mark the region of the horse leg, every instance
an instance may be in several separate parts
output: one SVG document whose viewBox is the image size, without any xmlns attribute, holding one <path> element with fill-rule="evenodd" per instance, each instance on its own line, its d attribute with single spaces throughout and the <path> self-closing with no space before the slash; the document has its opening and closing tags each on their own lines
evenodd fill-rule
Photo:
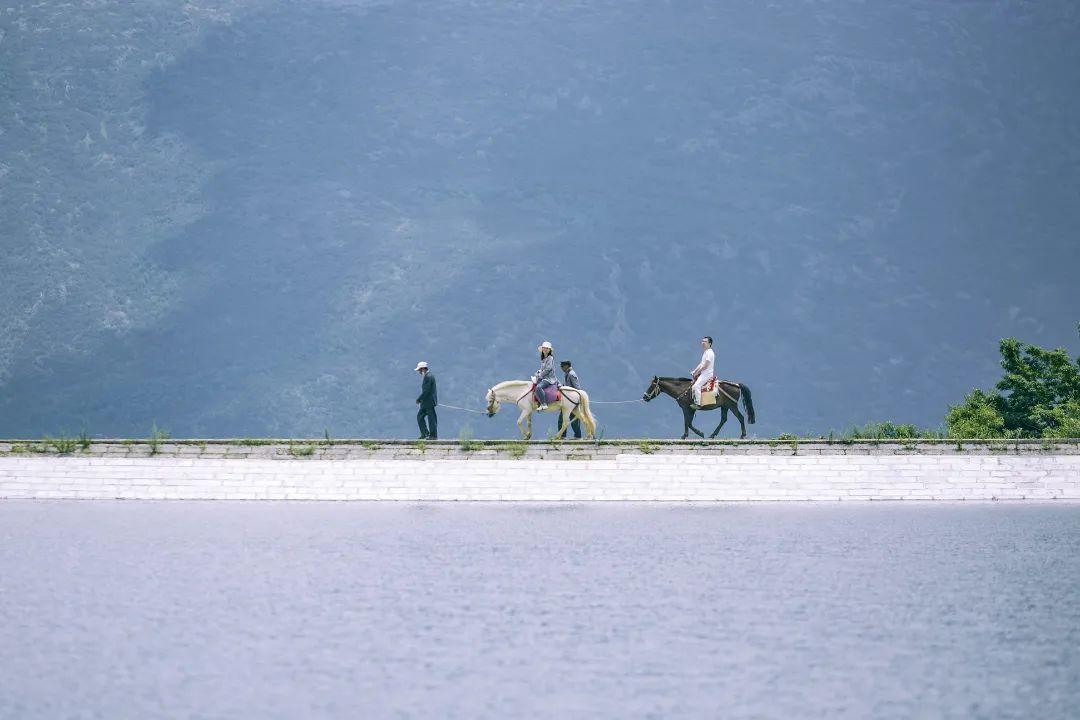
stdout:
<svg viewBox="0 0 1080 720">
<path fill-rule="evenodd" d="M 697 412 L 687 406 L 684 410 L 687 420 L 687 424 L 690 430 L 691 430 L 700 437 L 704 438 L 703 432 L 696 428 L 693 424 L 693 419 L 696 413 Z"/>
<path fill-rule="evenodd" d="M 684 440 L 688 438 L 690 423 L 690 410 L 686 407 L 682 407 L 683 414 L 684 418 L 684 430 L 682 435 L 680 439 Z"/>
<path fill-rule="evenodd" d="M 728 420 L 728 405 L 720 405 L 720 424 L 716 425 L 716 430 L 714 430 L 712 435 L 708 436 L 708 439 L 713 439 L 716 435 Z"/>
<path fill-rule="evenodd" d="M 746 431 L 745 420 L 743 414 L 739 410 L 737 406 L 733 406 L 732 411 L 740 423 L 741 428 L 741 432 L 740 439 L 745 439 L 746 435 Z"/>
<path fill-rule="evenodd" d="M 531 437 L 531 412 L 527 409 L 523 409 L 521 414 L 518 419 L 517 424 L 522 435 L 525 440 L 529 440 Z M 528 425 L 524 424 L 528 419 Z"/>
<path fill-rule="evenodd" d="M 564 401 L 560 406 L 560 418 L 559 429 L 554 437 L 558 439 L 563 439 L 569 427 L 570 419 L 569 421 L 570 413 Z"/>
</svg>

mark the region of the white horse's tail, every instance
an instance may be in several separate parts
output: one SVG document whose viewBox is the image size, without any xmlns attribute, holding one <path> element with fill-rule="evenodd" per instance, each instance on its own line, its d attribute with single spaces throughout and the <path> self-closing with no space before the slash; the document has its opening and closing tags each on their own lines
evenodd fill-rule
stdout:
<svg viewBox="0 0 1080 720">
<path fill-rule="evenodd" d="M 597 426 L 595 418 L 591 412 L 588 394 L 584 391 L 579 391 L 580 399 L 579 408 L 582 414 L 586 427 L 588 439 L 595 438 Z"/>
</svg>

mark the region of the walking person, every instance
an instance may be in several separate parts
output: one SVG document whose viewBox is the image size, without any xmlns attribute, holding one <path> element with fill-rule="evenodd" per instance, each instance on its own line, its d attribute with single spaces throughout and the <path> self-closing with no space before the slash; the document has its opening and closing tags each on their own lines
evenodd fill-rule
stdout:
<svg viewBox="0 0 1080 720">
<path fill-rule="evenodd" d="M 552 343 L 545 341 L 539 347 L 541 366 L 534 377 L 535 387 L 534 394 L 541 412 L 547 411 L 546 388 L 553 385 L 558 386 L 557 376 L 556 378 Z"/>
<path fill-rule="evenodd" d="M 692 370 L 693 382 L 693 401 L 691 408 L 695 410 L 700 409 L 702 387 L 714 377 L 714 364 L 715 356 L 712 348 L 713 340 L 711 336 L 705 336 L 700 340 L 703 351 L 701 362 Z"/>
<path fill-rule="evenodd" d="M 430 373 L 428 363 L 421 360 L 417 365 L 415 369 L 422 377 L 421 393 L 416 402 L 419 407 L 417 415 L 417 420 L 420 432 L 420 439 L 429 439 L 434 440 L 438 438 L 437 425 L 437 416 L 435 410 L 438 403 L 436 381 L 434 376 Z"/>
<path fill-rule="evenodd" d="M 578 390 L 582 389 L 579 378 L 576 372 L 573 368 L 570 360 L 564 360 L 560 362 L 560 367 L 564 374 L 564 386 L 568 386 Z M 581 439 L 582 435 L 581 430 L 580 421 L 575 415 L 570 424 L 572 430 L 576 439 Z M 562 433 L 563 427 L 563 416 L 560 412 L 558 422 L 558 431 Z"/>
</svg>

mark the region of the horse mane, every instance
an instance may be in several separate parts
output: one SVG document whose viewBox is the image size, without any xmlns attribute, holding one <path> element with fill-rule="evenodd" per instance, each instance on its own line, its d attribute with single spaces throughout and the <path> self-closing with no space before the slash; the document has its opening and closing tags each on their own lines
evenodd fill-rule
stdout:
<svg viewBox="0 0 1080 720">
<path fill-rule="evenodd" d="M 692 378 L 680 377 L 676 377 L 658 376 L 657 379 L 661 381 L 670 381 L 689 382 L 693 382 Z"/>
<path fill-rule="evenodd" d="M 531 384 L 531 381 L 527 380 L 509 380 L 495 384 L 491 389 L 496 391 L 514 385 Z"/>
</svg>

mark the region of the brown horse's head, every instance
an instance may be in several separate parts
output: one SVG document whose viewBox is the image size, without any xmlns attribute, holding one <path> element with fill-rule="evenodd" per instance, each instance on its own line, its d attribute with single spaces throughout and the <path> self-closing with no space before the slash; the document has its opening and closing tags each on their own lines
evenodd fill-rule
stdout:
<svg viewBox="0 0 1080 720">
<path fill-rule="evenodd" d="M 647 402 L 657 397 L 661 392 L 660 380 L 658 376 L 654 376 L 649 386 L 643 395 L 643 401 Z"/>
</svg>

